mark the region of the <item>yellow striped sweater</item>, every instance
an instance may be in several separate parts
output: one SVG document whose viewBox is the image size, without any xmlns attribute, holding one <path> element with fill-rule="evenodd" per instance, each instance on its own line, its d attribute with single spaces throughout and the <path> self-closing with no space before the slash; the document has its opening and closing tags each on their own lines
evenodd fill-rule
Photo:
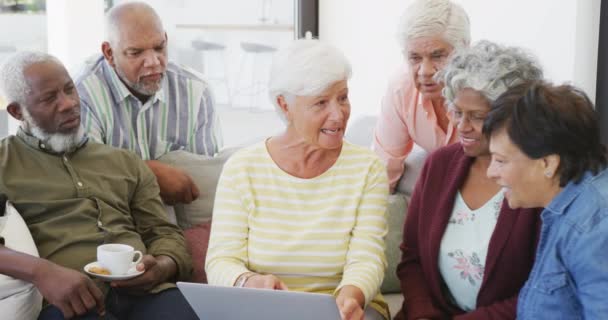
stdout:
<svg viewBox="0 0 608 320">
<path fill-rule="evenodd" d="M 335 294 L 342 286 L 353 285 L 361 289 L 368 303 L 388 318 L 386 304 L 379 292 L 386 267 L 384 238 L 387 232 L 385 215 L 388 192 L 388 186 L 385 167 L 373 152 L 345 141 L 336 163 L 324 173 L 314 178 L 304 179 L 291 176 L 278 167 L 269 155 L 264 142 L 252 146 L 235 153 L 225 165 L 217 188 L 210 239 L 206 262 L 207 277 L 210 284 L 232 286 L 241 273 L 250 271 L 277 275 L 291 290 Z"/>
</svg>

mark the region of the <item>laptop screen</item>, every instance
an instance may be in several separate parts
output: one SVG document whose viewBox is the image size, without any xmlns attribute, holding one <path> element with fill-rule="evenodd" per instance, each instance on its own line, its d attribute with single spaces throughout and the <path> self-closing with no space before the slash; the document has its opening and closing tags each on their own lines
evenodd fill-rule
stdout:
<svg viewBox="0 0 608 320">
<path fill-rule="evenodd" d="M 302 320 L 319 319 L 336 320 L 341 319 L 336 304 L 335 299 L 332 295 L 322 294 L 275 290 L 232 287 L 225 287 L 196 283 L 178 282 L 177 286 L 201 320 L 239 320 L 243 319 L 256 320 Z"/>
</svg>

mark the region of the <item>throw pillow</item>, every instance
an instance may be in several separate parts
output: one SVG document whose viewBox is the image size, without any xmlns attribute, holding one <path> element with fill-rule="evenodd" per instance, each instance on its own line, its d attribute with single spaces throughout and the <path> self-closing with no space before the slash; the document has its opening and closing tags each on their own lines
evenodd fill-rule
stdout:
<svg viewBox="0 0 608 320">
<path fill-rule="evenodd" d="M 208 223 L 211 219 L 216 189 L 223 166 L 226 161 L 238 148 L 223 149 L 219 154 L 214 157 L 199 155 L 182 150 L 170 152 L 157 159 L 162 162 L 180 169 L 186 172 L 193 180 L 201 193 L 198 199 L 189 204 L 179 204 L 174 206 L 177 223 L 184 230 L 202 223 Z"/>
<path fill-rule="evenodd" d="M 184 233 L 192 259 L 193 265 L 193 270 L 192 281 L 199 283 L 207 283 L 207 279 L 205 269 L 205 263 L 209 240 L 211 226 L 211 222 L 206 222 L 185 230 Z"/>
<path fill-rule="evenodd" d="M 386 217 L 389 230 L 385 239 L 386 251 L 385 250 L 388 265 L 385 274 L 384 280 L 381 287 L 381 292 L 384 294 L 401 292 L 400 283 L 396 275 L 397 264 L 401 261 L 401 256 L 400 245 L 403 239 L 402 234 L 405 219 L 408 207 L 409 198 L 402 193 L 397 193 L 389 196 Z"/>
<path fill-rule="evenodd" d="M 33 284 L 1 274 L 0 275 L 0 319 L 36 319 L 42 307 L 42 296 Z M 9 202 L 7 202 L 4 216 L 0 216 L 0 235 L 4 240 L 4 244 L 7 248 L 32 255 L 38 256 L 38 252 L 29 230 L 20 215 Z"/>
</svg>

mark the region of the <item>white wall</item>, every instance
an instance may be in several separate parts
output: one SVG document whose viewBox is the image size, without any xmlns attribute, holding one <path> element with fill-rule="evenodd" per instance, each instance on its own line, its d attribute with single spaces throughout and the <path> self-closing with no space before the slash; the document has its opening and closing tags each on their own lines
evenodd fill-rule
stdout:
<svg viewBox="0 0 608 320">
<path fill-rule="evenodd" d="M 599 9 L 601 0 L 521 0 L 499 1 L 475 0 L 454 0 L 462 5 L 470 16 L 473 41 L 486 39 L 508 45 L 515 45 L 527 48 L 538 57 L 544 68 L 546 77 L 557 83 L 568 81 L 582 88 L 594 99 L 597 61 L 597 43 L 599 35 Z M 364 115 L 374 115 L 378 113 L 388 78 L 402 63 L 402 57 L 394 36 L 399 17 L 412 0 L 387 0 L 371 2 L 364 0 L 320 0 L 320 39 L 332 43 L 343 50 L 353 65 L 353 77 L 350 82 L 353 118 Z"/>
<path fill-rule="evenodd" d="M 0 46 L 12 46 L 18 51 L 28 50 L 31 51 L 40 51 L 44 52 L 47 50 L 46 29 L 46 24 L 47 20 L 45 14 L 26 14 L 20 13 L 16 14 L 2 13 L 0 16 L 0 30 L 4 30 L 0 36 Z M 0 110 L 5 114 L 1 117 L 3 122 L 0 126 L 4 129 L 5 125 L 9 133 L 15 133 L 19 123 L 9 115 L 4 110 Z M 0 63 L 12 53 L 13 52 L 2 52 L 0 55 Z M 5 102 L 0 96 L 0 109 L 5 108 Z"/>
<path fill-rule="evenodd" d="M 34 14 L 21 14 L 2 13 L 0 16 L 0 29 L 2 33 L 0 37 L 0 45 L 8 45 L 16 47 L 17 50 L 27 50 L 46 51 L 46 15 L 38 13 Z"/>
<path fill-rule="evenodd" d="M 386 87 L 387 79 L 399 66 L 402 60 L 400 49 L 396 41 L 395 32 L 397 23 L 403 9 L 410 1 L 406 0 L 385 0 L 379 1 L 357 0 L 319 0 L 319 38 L 340 48 L 351 62 L 353 69 L 353 73 L 349 86 L 349 93 L 352 107 L 351 114 L 351 120 L 365 114 L 377 114 L 380 107 L 380 100 Z"/>
<path fill-rule="evenodd" d="M 96 53 L 101 52 L 101 43 L 103 39 L 104 31 L 103 32 L 104 0 L 47 0 L 47 7 L 48 52 L 57 57 L 71 70 L 78 66 L 88 57 Z"/>
</svg>

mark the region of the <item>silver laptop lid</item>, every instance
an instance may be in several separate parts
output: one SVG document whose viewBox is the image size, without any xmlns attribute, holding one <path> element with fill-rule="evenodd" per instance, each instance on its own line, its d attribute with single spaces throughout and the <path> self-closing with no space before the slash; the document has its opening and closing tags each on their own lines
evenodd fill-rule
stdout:
<svg viewBox="0 0 608 320">
<path fill-rule="evenodd" d="M 178 282 L 177 286 L 201 320 L 239 320 L 243 319 L 254 320 L 308 320 L 312 319 L 319 320 L 340 320 L 340 315 L 333 295 L 273 290 L 214 286 L 197 283 Z"/>
</svg>

